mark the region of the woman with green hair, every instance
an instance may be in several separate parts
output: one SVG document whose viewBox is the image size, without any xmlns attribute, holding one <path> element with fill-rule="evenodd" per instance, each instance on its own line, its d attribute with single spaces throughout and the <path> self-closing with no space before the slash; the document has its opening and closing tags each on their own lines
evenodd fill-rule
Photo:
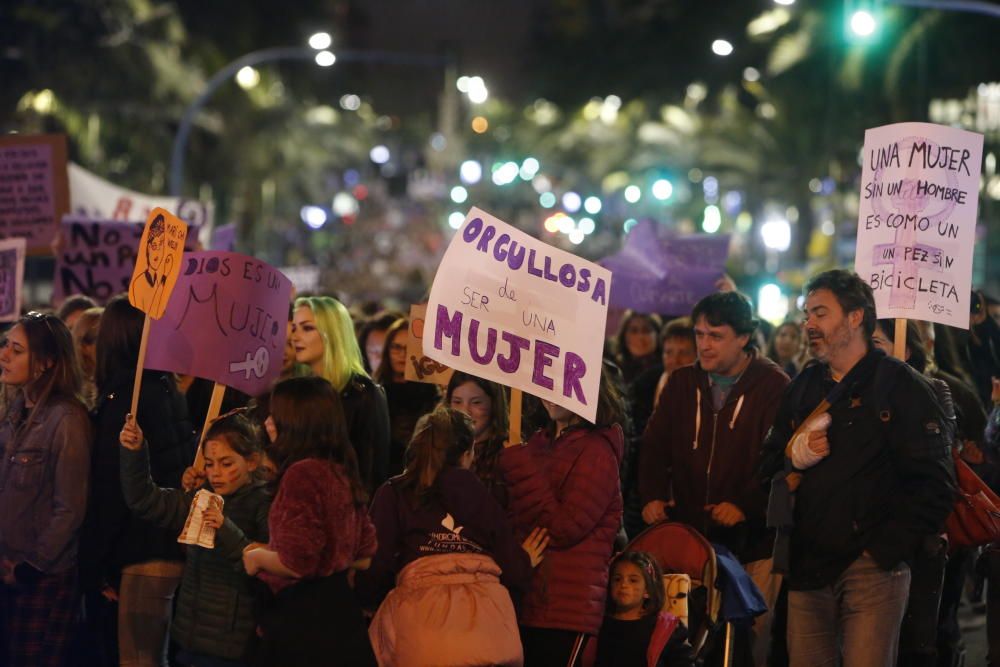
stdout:
<svg viewBox="0 0 1000 667">
<path fill-rule="evenodd" d="M 383 389 L 370 378 L 365 369 L 351 318 L 345 306 L 335 299 L 327 296 L 312 296 L 295 299 L 291 334 L 297 362 L 308 366 L 313 374 L 328 380 L 339 393 L 342 401 L 350 440 L 356 451 L 363 483 L 370 493 L 388 478 L 390 429 L 387 402 Z"/>
</svg>

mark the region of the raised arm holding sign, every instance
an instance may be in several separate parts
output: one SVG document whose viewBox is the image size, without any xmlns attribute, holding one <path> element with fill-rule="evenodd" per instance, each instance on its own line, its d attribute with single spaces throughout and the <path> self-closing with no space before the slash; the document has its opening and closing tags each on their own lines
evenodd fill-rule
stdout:
<svg viewBox="0 0 1000 667">
<path fill-rule="evenodd" d="M 157 208 L 151 211 L 141 238 L 135 268 L 130 282 L 129 303 L 146 314 L 141 340 L 132 396 L 131 414 L 136 415 L 149 334 L 150 320 L 162 317 L 180 272 L 182 255 L 187 234 L 187 224 L 164 209 Z"/>
</svg>

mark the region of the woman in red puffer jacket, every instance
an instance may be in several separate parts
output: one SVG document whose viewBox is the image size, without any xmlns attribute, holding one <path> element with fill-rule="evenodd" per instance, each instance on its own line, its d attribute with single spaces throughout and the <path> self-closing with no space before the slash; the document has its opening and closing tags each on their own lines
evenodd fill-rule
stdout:
<svg viewBox="0 0 1000 667">
<path fill-rule="evenodd" d="M 534 571 L 528 591 L 521 601 L 519 619 L 526 667 L 568 665 L 578 656 L 588 638 L 598 633 L 605 609 L 608 567 L 623 514 L 618 471 L 625 447 L 621 425 L 624 412 L 621 398 L 605 370 L 602 377 L 595 425 L 562 407 L 542 400 L 552 423 L 535 433 L 526 444 L 505 447 L 498 463 L 508 486 L 509 508 L 517 533 L 523 540 L 536 525 L 548 529 L 551 542 L 540 566 Z"/>
</svg>

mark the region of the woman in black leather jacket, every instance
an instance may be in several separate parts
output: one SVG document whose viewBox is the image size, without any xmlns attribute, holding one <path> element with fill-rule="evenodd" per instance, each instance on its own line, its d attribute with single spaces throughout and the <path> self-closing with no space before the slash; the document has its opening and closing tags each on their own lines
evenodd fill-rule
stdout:
<svg viewBox="0 0 1000 667">
<path fill-rule="evenodd" d="M 389 415 L 384 390 L 369 377 L 365 369 L 350 316 L 346 308 L 334 298 L 325 296 L 296 298 L 292 324 L 292 339 L 297 362 L 308 366 L 313 374 L 329 381 L 340 394 L 348 427 L 349 438 L 357 454 L 362 481 L 370 494 L 388 478 L 390 430 Z"/>
</svg>

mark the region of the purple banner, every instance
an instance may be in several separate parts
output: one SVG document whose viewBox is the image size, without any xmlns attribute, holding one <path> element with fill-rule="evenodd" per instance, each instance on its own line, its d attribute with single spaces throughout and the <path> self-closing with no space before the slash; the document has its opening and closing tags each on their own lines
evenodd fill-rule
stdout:
<svg viewBox="0 0 1000 667">
<path fill-rule="evenodd" d="M 610 293 L 610 305 L 615 308 L 628 308 L 642 312 L 677 316 L 688 314 L 696 302 L 716 290 L 715 284 L 723 273 L 730 239 L 728 235 L 698 235 L 661 238 L 657 236 L 652 222 L 644 221 L 634 227 L 620 252 L 603 259 L 599 263 L 613 272 L 614 278 Z"/>
<path fill-rule="evenodd" d="M 266 393 L 280 372 L 287 331 L 288 308 L 292 293 L 292 284 L 281 272 L 260 260 L 236 253 L 215 251 L 185 253 L 182 270 L 163 318 L 151 323 L 145 367 L 207 378 L 254 396 Z"/>
<path fill-rule="evenodd" d="M 136 262 L 136 255 L 144 228 L 144 224 L 112 221 L 98 221 L 65 218 L 62 227 L 61 243 L 56 255 L 53 301 L 60 304 L 66 297 L 76 294 L 83 294 L 91 297 L 100 303 L 104 303 L 113 296 L 128 290 Z M 185 250 L 191 250 L 197 242 L 198 228 L 190 225 L 185 243 Z"/>
<path fill-rule="evenodd" d="M 229 224 L 220 226 L 213 229 L 211 243 L 211 250 L 215 250 L 231 252 L 235 251 L 236 243 L 236 226 L 234 222 Z"/>
</svg>

